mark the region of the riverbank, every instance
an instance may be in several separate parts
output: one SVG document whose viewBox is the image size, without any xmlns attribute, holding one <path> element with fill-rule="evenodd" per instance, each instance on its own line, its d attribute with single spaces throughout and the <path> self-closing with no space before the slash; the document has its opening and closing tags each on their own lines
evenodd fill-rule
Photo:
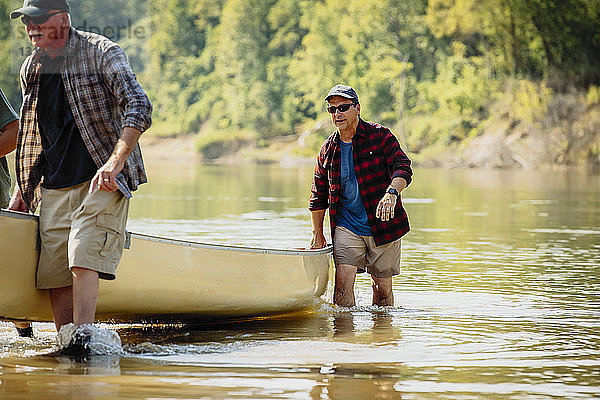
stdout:
<svg viewBox="0 0 600 400">
<path fill-rule="evenodd" d="M 478 136 L 459 143 L 450 144 L 446 146 L 435 145 L 414 153 L 403 142 L 402 146 L 407 152 L 415 166 L 431 168 L 520 168 L 527 169 L 576 167 L 600 169 L 600 158 L 597 154 L 600 147 L 600 110 L 596 110 L 597 116 L 590 120 L 583 130 L 581 124 L 566 125 L 564 130 L 557 128 L 545 130 L 534 127 L 513 126 L 507 121 L 497 123 Z M 205 159 L 195 148 L 196 135 L 181 135 L 173 137 L 163 137 L 151 135 L 142 135 L 140 142 L 144 158 L 148 162 L 166 162 L 174 164 L 203 162 L 209 164 L 229 165 L 244 164 L 279 164 L 283 166 L 305 165 L 314 163 L 318 148 L 313 142 L 311 147 L 304 146 L 298 136 L 280 138 L 264 148 L 257 148 L 250 145 L 239 145 L 239 150 L 211 159 Z"/>
<path fill-rule="evenodd" d="M 201 156 L 195 151 L 194 144 L 194 136 L 190 135 L 183 135 L 175 137 L 161 137 L 147 134 L 143 134 L 140 138 L 139 142 L 142 149 L 143 158 L 147 162 L 154 162 L 185 163 L 202 161 Z"/>
<path fill-rule="evenodd" d="M 305 151 L 306 155 L 301 155 L 292 150 L 297 146 L 295 137 L 290 137 L 274 141 L 269 147 L 260 149 L 250 145 L 240 145 L 238 151 L 224 154 L 216 158 L 206 159 L 195 148 L 196 135 L 181 135 L 170 137 L 164 137 L 153 135 L 141 135 L 140 143 L 145 162 L 165 162 L 177 164 L 195 162 L 222 165 L 233 165 L 246 163 L 255 164 L 280 164 L 284 166 L 297 165 L 305 165 L 314 163 L 317 150 Z"/>
<path fill-rule="evenodd" d="M 416 166 L 450 168 L 513 168 L 534 169 L 543 167 L 570 166 L 600 168 L 600 90 L 595 87 L 585 91 L 573 89 L 554 94 L 542 83 L 510 82 L 497 100 L 492 100 L 474 115 L 467 118 L 454 113 L 443 115 L 435 110 L 407 115 L 402 123 L 389 125 Z M 148 157 L 178 162 L 193 160 L 216 164 L 263 164 L 272 163 L 284 165 L 312 164 L 321 145 L 334 129 L 328 118 L 323 117 L 317 121 L 311 120 L 297 126 L 294 134 L 271 136 L 258 140 L 254 132 L 212 128 L 207 123 L 196 132 L 162 139 L 168 132 L 159 123 L 142 137 L 142 144 Z M 366 116 L 367 120 L 380 120 Z M 531 102 L 536 107 L 528 107 Z"/>
</svg>

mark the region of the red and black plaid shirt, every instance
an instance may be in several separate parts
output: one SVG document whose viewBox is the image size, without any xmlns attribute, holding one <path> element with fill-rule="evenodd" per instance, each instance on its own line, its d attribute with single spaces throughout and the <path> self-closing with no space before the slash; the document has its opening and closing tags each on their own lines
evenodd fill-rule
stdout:
<svg viewBox="0 0 600 400">
<path fill-rule="evenodd" d="M 401 237 L 410 230 L 408 218 L 399 197 L 395 211 L 394 218 L 385 222 L 375 217 L 377 205 L 383 197 L 393 178 L 400 177 L 410 184 L 412 177 L 411 161 L 402 150 L 396 138 L 389 129 L 381 125 L 367 122 L 359 119 L 357 131 L 352 140 L 354 168 L 361 196 L 366 212 L 373 237 L 377 245 L 389 243 Z M 341 171 L 341 157 L 339 132 L 335 131 L 324 143 L 318 155 L 313 180 L 309 205 L 311 211 L 329 209 L 332 236 L 335 231 L 341 185 L 340 181 Z"/>
</svg>

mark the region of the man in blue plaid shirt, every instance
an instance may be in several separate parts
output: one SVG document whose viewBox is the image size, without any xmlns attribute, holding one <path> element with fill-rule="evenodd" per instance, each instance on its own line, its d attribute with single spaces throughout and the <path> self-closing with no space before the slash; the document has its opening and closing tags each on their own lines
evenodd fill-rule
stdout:
<svg viewBox="0 0 600 400">
<path fill-rule="evenodd" d="M 69 323 L 76 325 L 74 340 L 65 352 L 89 351 L 90 325 L 94 322 L 99 279 L 115 279 L 117 265 L 120 259 L 125 239 L 125 228 L 130 198 L 139 185 L 147 181 L 138 141 L 139 136 L 150 126 L 152 107 L 145 93 L 137 81 L 121 48 L 103 36 L 72 29 L 67 0 L 25 0 L 23 6 L 9 15 L 14 19 L 21 18 L 29 38 L 35 48 L 22 65 L 20 74 L 23 102 L 17 146 L 16 167 L 18 188 L 11 202 L 11 209 L 35 212 L 39 202 L 41 248 L 37 274 L 37 288 L 49 290 L 56 330 Z"/>
</svg>

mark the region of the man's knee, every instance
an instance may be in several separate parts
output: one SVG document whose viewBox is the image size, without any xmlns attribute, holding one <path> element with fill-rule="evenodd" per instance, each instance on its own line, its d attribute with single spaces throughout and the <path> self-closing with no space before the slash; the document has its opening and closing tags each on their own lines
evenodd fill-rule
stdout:
<svg viewBox="0 0 600 400">
<path fill-rule="evenodd" d="M 89 268 L 75 266 L 71 267 L 72 274 L 98 274 L 98 272 Z"/>
<path fill-rule="evenodd" d="M 336 279 L 341 283 L 353 284 L 355 279 L 358 268 L 354 266 L 346 264 L 341 264 L 336 266 Z"/>
<path fill-rule="evenodd" d="M 93 285 L 97 285 L 99 280 L 99 273 L 94 270 L 81 267 L 73 266 L 71 270 L 73 277 L 74 282 L 79 285 L 87 285 L 85 286 Z"/>
</svg>

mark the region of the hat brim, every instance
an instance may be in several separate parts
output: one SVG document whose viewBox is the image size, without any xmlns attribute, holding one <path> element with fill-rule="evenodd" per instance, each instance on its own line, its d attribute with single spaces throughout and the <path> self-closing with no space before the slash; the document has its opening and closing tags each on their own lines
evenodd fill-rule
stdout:
<svg viewBox="0 0 600 400">
<path fill-rule="evenodd" d="M 325 101 L 329 101 L 332 97 L 341 97 L 349 99 L 354 101 L 358 101 L 359 100 L 350 95 L 339 93 L 329 94 L 325 99 Z"/>
<path fill-rule="evenodd" d="M 30 17 L 35 17 L 43 15 L 49 12 L 50 10 L 51 9 L 40 8 L 31 6 L 27 6 L 19 9 L 15 10 L 10 13 L 10 17 L 11 19 L 15 19 L 20 17 L 23 15 L 32 16 Z"/>
</svg>

